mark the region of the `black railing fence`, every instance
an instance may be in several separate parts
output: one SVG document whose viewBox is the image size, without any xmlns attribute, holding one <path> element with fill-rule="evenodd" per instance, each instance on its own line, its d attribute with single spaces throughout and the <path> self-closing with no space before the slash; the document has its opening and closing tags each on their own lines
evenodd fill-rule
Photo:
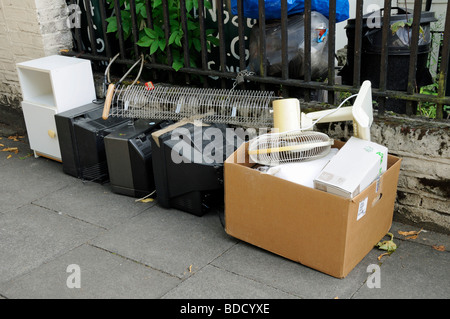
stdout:
<svg viewBox="0 0 450 319">
<path fill-rule="evenodd" d="M 74 46 L 72 50 L 63 54 L 88 58 L 102 68 L 119 52 L 119 58 L 113 63 L 124 67 L 115 71 L 123 72 L 144 54 L 148 80 L 207 87 L 215 86 L 226 87 L 267 89 L 276 90 L 280 95 L 301 97 L 307 101 L 315 99 L 317 91 L 328 91 L 328 103 L 334 104 L 336 98 L 349 93 L 357 93 L 362 82 L 367 79 L 372 80 L 373 94 L 379 114 L 391 111 L 399 113 L 416 114 L 419 105 L 436 104 L 436 119 L 447 118 L 447 107 L 450 103 L 448 74 L 450 50 L 450 3 L 447 4 L 446 16 L 440 19 L 441 30 L 431 30 L 430 25 L 437 20 L 430 10 L 432 1 L 415 0 L 413 8 L 394 7 L 392 0 L 384 0 L 384 5 L 373 12 L 363 13 L 364 0 L 354 0 L 356 9 L 356 18 L 347 20 L 346 33 L 348 41 L 345 59 L 346 64 L 336 66 L 336 10 L 340 0 L 328 0 L 329 12 L 323 15 L 315 13 L 310 0 L 304 0 L 302 12 L 292 15 L 288 12 L 288 0 L 280 0 L 279 18 L 270 18 L 264 0 L 253 0 L 258 6 L 257 17 L 246 17 L 246 0 L 67 0 L 69 11 L 69 22 L 73 27 Z M 439 56 L 435 64 L 430 64 L 431 38 L 439 41 Z"/>
</svg>

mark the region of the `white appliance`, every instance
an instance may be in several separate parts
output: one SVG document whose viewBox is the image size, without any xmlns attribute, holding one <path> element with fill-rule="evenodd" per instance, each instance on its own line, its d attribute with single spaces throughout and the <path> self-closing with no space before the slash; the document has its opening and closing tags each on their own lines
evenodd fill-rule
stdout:
<svg viewBox="0 0 450 319">
<path fill-rule="evenodd" d="M 55 55 L 16 64 L 23 98 L 22 107 L 30 145 L 36 157 L 43 156 L 54 160 L 61 161 L 61 155 L 54 115 L 58 113 L 91 103 L 96 97 L 92 68 L 90 60 Z"/>
</svg>

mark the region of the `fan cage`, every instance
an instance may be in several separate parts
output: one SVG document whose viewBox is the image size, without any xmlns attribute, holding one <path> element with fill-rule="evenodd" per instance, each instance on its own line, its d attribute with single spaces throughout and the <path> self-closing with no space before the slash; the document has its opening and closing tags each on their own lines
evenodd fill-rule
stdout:
<svg viewBox="0 0 450 319">
<path fill-rule="evenodd" d="M 284 133 L 270 133 L 259 136 L 249 143 L 249 156 L 252 161 L 264 165 L 275 166 L 280 164 L 317 159 L 327 155 L 331 148 L 333 141 L 324 133 L 312 131 L 308 132 L 296 131 Z"/>
</svg>

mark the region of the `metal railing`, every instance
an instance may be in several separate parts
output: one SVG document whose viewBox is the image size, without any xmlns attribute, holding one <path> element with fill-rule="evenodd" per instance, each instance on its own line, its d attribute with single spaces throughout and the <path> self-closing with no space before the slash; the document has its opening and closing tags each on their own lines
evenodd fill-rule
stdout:
<svg viewBox="0 0 450 319">
<path fill-rule="evenodd" d="M 334 104 L 335 93 L 344 92 L 357 93 L 363 79 L 361 73 L 362 68 L 364 27 L 363 0 L 356 0 L 356 17 L 354 21 L 354 39 L 350 39 L 354 53 L 352 64 L 352 84 L 336 84 L 337 70 L 335 66 L 336 32 L 336 0 L 329 0 L 328 29 L 328 65 L 327 80 L 319 82 L 311 77 L 311 35 L 311 1 L 304 0 L 304 76 L 297 78 L 289 73 L 288 46 L 288 7 L 287 0 L 281 0 L 280 24 L 281 30 L 281 76 L 271 76 L 267 74 L 267 54 L 265 30 L 266 26 L 264 0 L 259 0 L 259 18 L 254 28 L 259 28 L 259 70 L 254 74 L 246 74 L 247 83 L 257 83 L 263 91 L 267 85 L 278 86 L 283 96 L 290 96 L 293 90 L 303 89 L 305 101 L 309 101 L 311 91 L 320 90 L 328 91 L 328 103 Z M 109 61 L 118 52 L 120 56 L 115 63 L 131 66 L 142 53 L 149 53 L 149 49 L 138 45 L 142 24 L 151 29 L 155 26 L 152 17 L 152 0 L 125 0 L 131 19 L 131 32 L 129 38 L 125 40 L 122 19 L 123 0 L 66 0 L 71 5 L 83 5 L 87 9 L 84 13 L 87 23 L 88 43 L 83 43 L 82 34 L 83 27 L 73 29 L 74 41 L 74 49 L 63 54 L 86 58 L 95 61 Z M 247 66 L 246 53 L 248 42 L 245 33 L 246 19 L 243 14 L 243 0 L 237 0 L 238 14 L 236 18 L 238 33 L 238 66 L 232 70 L 227 69 L 226 31 L 224 21 L 231 16 L 224 7 L 224 0 L 214 0 L 218 43 L 218 69 L 210 68 L 211 52 L 208 48 L 206 22 L 207 11 L 204 0 L 198 0 L 196 11 L 200 33 L 200 63 L 195 67 L 191 66 L 191 58 L 188 46 L 189 42 L 186 4 L 189 0 L 178 0 L 180 5 L 180 13 L 178 17 L 183 33 L 181 41 L 184 66 L 176 72 L 173 67 L 174 58 L 171 45 L 168 45 L 171 37 L 170 28 L 171 15 L 168 7 L 169 0 L 162 0 L 163 12 L 165 46 L 163 45 L 167 58 L 166 63 L 157 62 L 154 54 L 147 59 L 144 67 L 154 73 L 167 73 L 169 81 L 173 81 L 174 75 L 185 74 L 185 81 L 190 82 L 193 75 L 203 79 L 202 85 L 206 87 L 212 84 L 205 79 L 212 77 L 220 78 L 219 84 L 223 89 L 238 77 L 237 69 L 245 70 Z M 437 95 L 419 94 L 416 84 L 416 76 L 419 51 L 419 37 L 421 30 L 421 15 L 423 4 L 429 10 L 431 1 L 415 0 L 414 11 L 410 28 L 410 48 L 407 74 L 408 82 L 406 90 L 393 90 L 388 87 L 389 49 L 387 45 L 391 31 L 390 26 L 392 0 L 385 0 L 382 19 L 382 46 L 380 54 L 379 84 L 377 88 L 373 88 L 373 96 L 378 102 L 378 113 L 383 114 L 386 110 L 385 103 L 389 100 L 406 100 L 406 114 L 415 114 L 416 104 L 420 102 L 436 103 L 436 118 L 443 119 L 444 105 L 450 105 L 450 96 L 446 96 L 446 86 L 450 52 L 450 2 L 447 6 L 441 51 L 441 61 L 439 66 Z M 93 12 L 97 12 L 97 16 L 100 20 L 102 42 L 102 51 L 87 48 L 97 48 L 96 35 L 99 31 L 94 22 Z M 136 8 L 137 1 L 145 5 L 146 18 L 139 26 Z M 117 20 L 117 30 L 113 33 L 109 33 L 107 20 L 113 16 Z"/>
</svg>

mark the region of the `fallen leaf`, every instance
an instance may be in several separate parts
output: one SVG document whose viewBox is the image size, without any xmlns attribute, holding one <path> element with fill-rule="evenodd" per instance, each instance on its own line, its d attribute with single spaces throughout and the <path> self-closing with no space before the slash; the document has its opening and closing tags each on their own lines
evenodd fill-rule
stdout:
<svg viewBox="0 0 450 319">
<path fill-rule="evenodd" d="M 396 245 L 393 241 L 384 241 L 377 244 L 377 245 L 379 249 L 389 251 L 387 252 L 392 252 L 396 250 L 397 246 Z"/>
<path fill-rule="evenodd" d="M 4 144 L 0 144 L 0 147 L 4 147 Z"/>
<path fill-rule="evenodd" d="M 31 154 L 33 153 L 30 153 L 22 157 L 19 157 L 20 160 L 23 160 L 33 155 Z"/>
<path fill-rule="evenodd" d="M 10 148 L 6 148 L 2 149 L 2 151 L 15 152 L 17 155 L 18 151 L 18 148 L 16 147 L 12 147 Z"/>
<path fill-rule="evenodd" d="M 155 189 L 153 192 L 141 198 L 135 200 L 135 202 L 144 202 L 142 203 L 152 202 L 155 200 L 151 198 L 148 198 L 153 195 L 156 191 Z"/>
<path fill-rule="evenodd" d="M 405 239 L 417 239 L 418 235 L 423 231 L 423 228 L 418 231 L 407 231 L 409 232 L 402 231 L 398 231 L 399 234 L 405 236 Z"/>
<path fill-rule="evenodd" d="M 12 157 L 12 155 L 10 155 L 6 158 L 8 159 Z"/>
<path fill-rule="evenodd" d="M 408 236 L 417 234 L 419 232 L 415 231 L 411 231 L 407 232 L 403 231 L 398 231 L 399 234 L 404 236 Z"/>
<path fill-rule="evenodd" d="M 192 266 L 191 264 L 188 268 L 188 269 L 191 274 L 192 270 Z"/>
<path fill-rule="evenodd" d="M 155 200 L 152 198 L 145 198 L 147 199 L 142 199 L 138 201 L 144 203 L 152 202 Z"/>
<path fill-rule="evenodd" d="M 389 255 L 393 252 L 386 252 L 388 253 L 384 253 L 378 256 L 377 259 L 380 261 L 383 256 Z"/>
<path fill-rule="evenodd" d="M 437 245 L 433 245 L 432 248 L 439 251 L 445 251 L 445 246 L 443 245 L 438 245 L 440 246 Z"/>
<path fill-rule="evenodd" d="M 414 230 L 406 232 L 404 231 L 398 231 L 399 234 L 405 236 L 406 238 L 404 239 L 416 239 L 418 235 L 422 232 L 423 228 L 418 231 Z M 407 236 L 409 237 L 406 237 Z"/>
<path fill-rule="evenodd" d="M 13 141 L 17 142 L 21 141 L 18 139 L 24 138 L 24 136 L 14 135 L 15 136 L 10 136 L 7 138 Z"/>
<path fill-rule="evenodd" d="M 393 234 L 391 233 L 387 233 L 391 238 L 391 240 L 380 241 L 376 246 L 377 247 L 382 250 L 385 250 L 389 252 L 393 252 L 396 250 L 397 246 L 393 241 Z"/>
</svg>

